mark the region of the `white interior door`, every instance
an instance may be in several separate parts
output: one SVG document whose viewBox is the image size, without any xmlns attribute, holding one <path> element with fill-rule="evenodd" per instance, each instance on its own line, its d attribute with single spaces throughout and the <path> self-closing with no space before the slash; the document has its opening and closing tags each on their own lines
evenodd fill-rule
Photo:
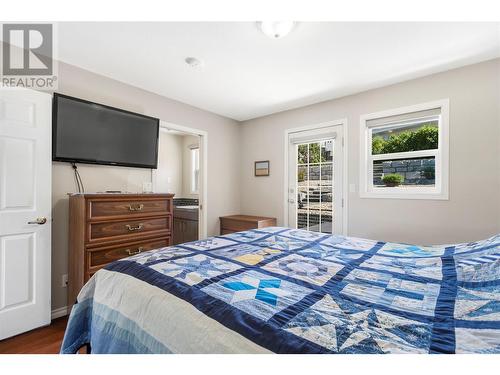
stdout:
<svg viewBox="0 0 500 375">
<path fill-rule="evenodd" d="M 289 134 L 288 145 L 288 226 L 290 227 L 325 233 L 341 234 L 343 229 L 343 170 L 343 141 L 342 125 L 318 129 L 294 132 Z"/>
<path fill-rule="evenodd" d="M 12 88 L 0 88 L 0 340 L 50 323 L 51 217 L 51 95 L 31 90 Z"/>
</svg>

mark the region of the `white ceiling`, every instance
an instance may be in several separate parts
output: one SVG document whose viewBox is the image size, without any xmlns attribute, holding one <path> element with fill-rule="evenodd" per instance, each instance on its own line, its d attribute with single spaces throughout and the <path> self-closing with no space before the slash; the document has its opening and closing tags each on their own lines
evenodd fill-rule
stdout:
<svg viewBox="0 0 500 375">
<path fill-rule="evenodd" d="M 60 60 L 179 101 L 241 121 L 342 96 L 489 59 L 500 56 L 500 23 L 300 23 L 287 37 L 277 40 L 270 39 L 260 32 L 254 23 L 243 22 L 155 23 L 106 23 L 60 23 L 58 27 L 58 50 Z M 184 60 L 188 55 L 204 60 L 203 70 L 194 69 L 185 64 Z"/>
</svg>

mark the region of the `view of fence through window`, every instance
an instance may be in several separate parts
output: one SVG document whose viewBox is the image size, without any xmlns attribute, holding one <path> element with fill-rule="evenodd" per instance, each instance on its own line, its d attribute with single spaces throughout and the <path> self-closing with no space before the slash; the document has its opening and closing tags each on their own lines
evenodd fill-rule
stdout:
<svg viewBox="0 0 500 375">
<path fill-rule="evenodd" d="M 435 177 L 436 151 L 438 147 L 439 130 L 438 125 L 438 118 L 424 121 L 382 127 L 372 129 L 373 187 L 394 187 L 398 186 L 427 187 L 435 186 Z M 394 155 L 400 153 L 404 155 Z"/>
<path fill-rule="evenodd" d="M 332 233 L 333 203 L 333 139 L 316 142 L 297 144 L 297 227 L 313 231 L 328 233 Z"/>
</svg>

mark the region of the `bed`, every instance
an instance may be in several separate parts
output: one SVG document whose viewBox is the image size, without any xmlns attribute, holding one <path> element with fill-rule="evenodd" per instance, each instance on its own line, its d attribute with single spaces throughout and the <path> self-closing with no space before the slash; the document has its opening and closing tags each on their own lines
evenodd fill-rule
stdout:
<svg viewBox="0 0 500 375">
<path fill-rule="evenodd" d="M 70 315 L 61 353 L 76 353 L 83 345 L 89 345 L 92 353 L 500 353 L 500 235 L 473 243 L 436 246 L 419 246 L 385 242 L 277 227 L 271 227 L 230 234 L 147 252 L 114 262 L 96 273 L 81 291 Z"/>
</svg>

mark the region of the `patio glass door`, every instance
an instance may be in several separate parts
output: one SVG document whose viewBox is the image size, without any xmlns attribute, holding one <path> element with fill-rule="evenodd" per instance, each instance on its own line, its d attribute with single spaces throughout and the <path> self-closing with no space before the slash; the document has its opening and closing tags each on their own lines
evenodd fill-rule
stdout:
<svg viewBox="0 0 500 375">
<path fill-rule="evenodd" d="M 325 233 L 342 233 L 342 227 L 342 143 L 342 130 L 340 126 L 314 130 L 291 133 L 289 137 L 289 152 L 288 223 L 290 227 Z"/>
</svg>

